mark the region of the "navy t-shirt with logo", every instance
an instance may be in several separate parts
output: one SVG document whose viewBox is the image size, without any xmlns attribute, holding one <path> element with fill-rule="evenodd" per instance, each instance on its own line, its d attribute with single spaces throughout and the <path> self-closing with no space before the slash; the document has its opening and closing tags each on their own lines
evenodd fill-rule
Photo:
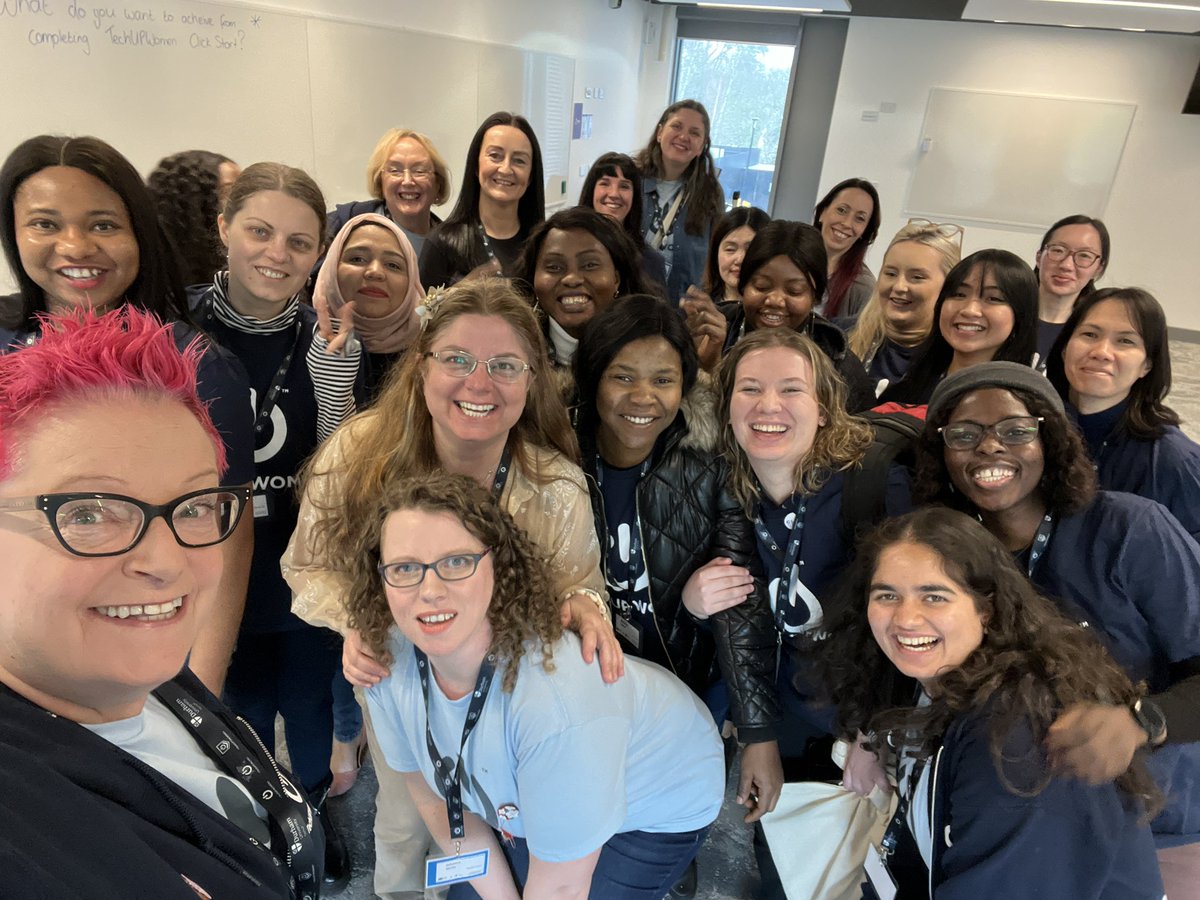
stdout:
<svg viewBox="0 0 1200 900">
<path fill-rule="evenodd" d="M 608 537 L 605 568 L 606 584 L 614 614 L 614 629 L 629 653 L 667 664 L 653 609 L 649 588 L 649 577 L 645 565 L 640 525 L 637 514 L 636 490 L 645 468 L 643 464 L 628 468 L 614 468 L 598 460 L 597 465 Z"/>
</svg>

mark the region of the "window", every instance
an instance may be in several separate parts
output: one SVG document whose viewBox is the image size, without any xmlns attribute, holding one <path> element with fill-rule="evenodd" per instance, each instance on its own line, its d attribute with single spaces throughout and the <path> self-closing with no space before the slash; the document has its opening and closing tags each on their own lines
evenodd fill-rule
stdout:
<svg viewBox="0 0 1200 900">
<path fill-rule="evenodd" d="M 678 40 L 673 99 L 695 98 L 704 104 L 712 120 L 711 150 L 725 194 L 727 206 L 732 206 L 736 194 L 738 202 L 769 210 L 769 206 L 795 48 L 787 45 L 682 38 Z"/>
</svg>

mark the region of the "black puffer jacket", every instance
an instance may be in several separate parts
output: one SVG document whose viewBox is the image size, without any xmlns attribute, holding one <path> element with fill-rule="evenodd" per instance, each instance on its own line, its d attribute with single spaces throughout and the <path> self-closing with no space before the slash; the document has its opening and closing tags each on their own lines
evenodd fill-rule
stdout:
<svg viewBox="0 0 1200 900">
<path fill-rule="evenodd" d="M 851 413 L 859 413 L 874 407 L 877 403 L 872 382 L 862 362 L 848 347 L 845 335 L 836 325 L 814 312 L 810 315 L 809 326 L 802 329 L 831 360 L 847 387 L 846 410 Z M 727 352 L 744 332 L 745 314 L 742 304 L 738 302 L 720 302 L 717 307 L 727 319 L 728 327 L 723 353 Z"/>
<path fill-rule="evenodd" d="M 665 655 L 679 678 L 700 694 L 724 674 L 731 698 L 731 717 L 742 741 L 751 743 L 774 739 L 781 712 L 774 679 L 777 638 L 751 524 L 728 488 L 729 467 L 717 450 L 713 393 L 704 381 L 686 397 L 683 409 L 657 442 L 649 470 L 636 489 L 643 545 L 649 573 L 650 594 Z M 717 556 L 728 557 L 734 564 L 747 567 L 755 577 L 755 591 L 746 601 L 703 622 L 690 615 L 682 601 L 682 590 L 694 571 Z M 595 434 L 580 434 L 585 469 L 604 561 L 608 542 L 603 499 L 596 477 L 598 459 Z"/>
</svg>

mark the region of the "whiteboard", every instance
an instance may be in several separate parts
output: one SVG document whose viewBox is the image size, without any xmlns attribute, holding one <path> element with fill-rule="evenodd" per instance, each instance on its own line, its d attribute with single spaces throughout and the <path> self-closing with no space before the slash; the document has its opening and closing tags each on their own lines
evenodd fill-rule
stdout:
<svg viewBox="0 0 1200 900">
<path fill-rule="evenodd" d="M 1039 228 L 1068 214 L 1103 216 L 1137 106 L 1131 103 L 933 87 L 930 92 L 904 211 L 936 220 L 968 221 Z"/>
<path fill-rule="evenodd" d="M 379 136 L 390 127 L 409 127 L 429 134 L 445 157 L 455 183 L 461 176 L 466 148 L 479 122 L 494 110 L 511 110 L 528 116 L 543 148 L 546 177 L 567 175 L 575 62 L 568 57 L 387 26 L 270 8 L 189 0 L 0 0 L 0 82 L 4 87 L 0 132 L 0 154 L 6 155 L 19 142 L 38 133 L 93 134 L 111 143 L 146 174 L 167 154 L 196 147 L 221 152 L 243 165 L 271 159 L 302 167 L 316 178 L 330 203 L 366 198 L 366 162 Z M 554 183 L 547 188 L 548 202 L 562 190 Z"/>
</svg>

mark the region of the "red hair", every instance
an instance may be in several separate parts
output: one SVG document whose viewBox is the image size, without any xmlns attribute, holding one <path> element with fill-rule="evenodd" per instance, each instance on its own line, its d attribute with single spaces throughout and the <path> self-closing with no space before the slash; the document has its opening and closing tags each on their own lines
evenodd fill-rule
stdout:
<svg viewBox="0 0 1200 900">
<path fill-rule="evenodd" d="M 0 477 L 8 475 L 13 434 L 26 423 L 38 421 L 48 408 L 70 400 L 114 396 L 160 397 L 180 401 L 195 417 L 213 442 L 219 474 L 226 471 L 225 446 L 197 392 L 197 365 L 204 351 L 201 337 L 196 339 L 180 352 L 175 343 L 171 327 L 163 324 L 151 314 L 127 305 L 106 313 L 84 310 L 57 316 L 41 315 L 41 340 L 29 347 L 0 357 Z"/>
</svg>

